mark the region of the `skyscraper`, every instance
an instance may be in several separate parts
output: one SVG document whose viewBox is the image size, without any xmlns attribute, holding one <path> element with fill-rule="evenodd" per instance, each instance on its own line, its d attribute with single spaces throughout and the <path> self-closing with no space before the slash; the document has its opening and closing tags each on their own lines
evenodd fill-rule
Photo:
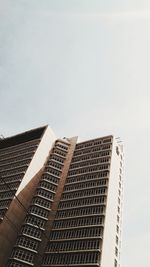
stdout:
<svg viewBox="0 0 150 267">
<path fill-rule="evenodd" d="M 19 233 L 19 229 L 24 221 L 31 199 L 42 173 L 45 161 L 55 137 L 53 133 L 50 128 L 46 126 L 23 133 L 9 138 L 4 139 L 0 141 L 0 266 L 5 266 L 8 258 L 11 252 Z"/>
<path fill-rule="evenodd" d="M 114 136 L 106 136 L 83 142 L 77 143 L 77 137 L 69 138 L 57 139 L 48 127 L 42 127 L 13 137 L 7 138 L 1 141 L 0 150 L 0 173 L 1 177 L 0 194 L 0 210 L 1 214 L 0 235 L 0 249 L 1 253 L 0 262 L 0 266 L 5 267 L 25 267 L 29 266 L 38 267 L 44 267 L 48 266 L 55 267 L 68 266 L 72 267 L 83 266 L 120 267 L 120 255 L 122 212 L 123 168 L 123 148 Z M 24 172 L 20 178 L 17 178 L 19 174 L 16 169 Z M 34 166 L 34 158 L 36 158 L 36 162 Z M 27 173 L 32 173 L 28 177 Z M 31 156 L 27 156 L 30 152 Z"/>
</svg>

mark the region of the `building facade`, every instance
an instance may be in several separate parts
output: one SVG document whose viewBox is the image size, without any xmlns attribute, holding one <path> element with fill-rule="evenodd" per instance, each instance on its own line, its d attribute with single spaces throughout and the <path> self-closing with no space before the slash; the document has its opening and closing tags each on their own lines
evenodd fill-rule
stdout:
<svg viewBox="0 0 150 267">
<path fill-rule="evenodd" d="M 120 267 L 121 230 L 122 220 L 123 171 L 123 148 L 114 136 L 106 136 L 83 142 L 78 143 L 76 137 L 70 138 L 57 139 L 49 127 L 46 126 L 0 141 L 0 211 L 1 216 L 0 231 L 0 252 L 1 250 L 0 263 L 0 267 L 60 267 L 64 266 L 81 267 L 85 266 L 92 267 Z"/>
</svg>

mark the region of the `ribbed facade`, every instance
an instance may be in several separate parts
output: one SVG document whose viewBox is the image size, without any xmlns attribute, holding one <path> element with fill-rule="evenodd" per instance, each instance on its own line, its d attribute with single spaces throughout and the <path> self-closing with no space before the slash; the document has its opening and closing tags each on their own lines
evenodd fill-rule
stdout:
<svg viewBox="0 0 150 267">
<path fill-rule="evenodd" d="M 111 157 L 112 138 L 108 138 L 106 139 L 98 139 L 91 141 L 78 144 L 76 146 L 64 189 L 57 213 L 53 228 L 50 234 L 50 240 L 47 246 L 42 266 L 58 266 L 56 267 L 65 266 L 99 266 L 101 257 L 104 224 L 105 218 L 105 213 L 107 198 L 107 194 Z"/>
<path fill-rule="evenodd" d="M 77 267 L 81 267 L 85 266 L 92 267 L 120 267 L 120 255 L 122 212 L 123 170 L 123 152 L 122 147 L 113 136 L 107 136 L 80 143 L 77 143 L 77 138 L 73 138 L 55 139 L 48 150 L 49 152 L 45 160 L 42 171 L 36 180 L 30 202 L 18 230 L 17 235 L 6 263 L 1 267 L 60 267 L 64 266 Z M 25 172 L 35 152 L 40 140 L 29 140 L 29 142 L 8 148 L 2 148 L 0 151 L 0 173 L 2 173 L 0 186 L 2 193 L 0 200 L 1 218 L 7 210 L 15 194 Z M 2 168 L 6 163 L 6 169 Z M 13 173 L 6 172 L 10 170 Z"/>
<path fill-rule="evenodd" d="M 27 142 L 8 148 L 0 149 L 0 216 L 1 220 L 2 220 L 7 211 L 10 204 L 20 184 L 29 165 L 32 159 L 40 140 L 41 139 L 37 139 L 32 141 Z"/>
</svg>

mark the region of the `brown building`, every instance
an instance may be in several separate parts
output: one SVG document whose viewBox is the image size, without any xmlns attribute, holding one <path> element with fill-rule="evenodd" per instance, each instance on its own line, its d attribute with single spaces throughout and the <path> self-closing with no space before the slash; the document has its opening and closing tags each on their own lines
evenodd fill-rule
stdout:
<svg viewBox="0 0 150 267">
<path fill-rule="evenodd" d="M 0 212 L 1 216 L 0 233 L 0 267 L 51 267 L 71 266 L 76 267 L 90 266 L 97 267 L 120 267 L 121 220 L 122 208 L 122 182 L 123 154 L 122 147 L 113 136 L 102 137 L 77 144 L 77 137 L 71 138 L 57 139 L 47 125 L 46 126 L 0 141 Z"/>
</svg>

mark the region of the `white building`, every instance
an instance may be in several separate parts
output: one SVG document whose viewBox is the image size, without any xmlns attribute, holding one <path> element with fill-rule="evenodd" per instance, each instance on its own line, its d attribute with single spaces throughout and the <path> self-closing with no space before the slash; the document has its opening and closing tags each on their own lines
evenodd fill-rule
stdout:
<svg viewBox="0 0 150 267">
<path fill-rule="evenodd" d="M 2 252 L 0 259 L 1 267 L 26 267 L 30 266 L 37 267 L 60 267 L 64 266 L 81 267 L 85 266 L 92 267 L 120 267 L 120 261 L 121 232 L 122 216 L 123 172 L 123 149 L 119 142 L 112 136 L 101 137 L 83 142 L 77 144 L 77 137 L 71 138 L 57 139 L 48 127 L 44 127 L 12 137 L 1 142 L 0 151 L 0 172 L 2 173 L 0 189 L 2 193 L 0 200 L 0 207 L 4 207 L 4 200 L 8 205 L 4 212 L 0 210 L 2 219 L 0 226 L 0 249 Z M 16 168 L 23 167 L 26 159 L 28 167 L 24 171 L 24 175 L 15 191 L 12 186 L 16 181 L 18 173 L 15 172 Z M 13 170 L 12 180 L 9 179 L 9 169 Z M 36 142 L 36 150 L 28 145 Z M 32 156 L 27 159 L 25 155 L 32 151 Z M 16 154 L 18 150 L 24 152 L 19 155 Z M 10 196 L 7 193 L 9 185 Z M 12 163 L 17 162 L 16 167 Z M 3 169 L 5 160 L 5 170 Z"/>
</svg>

